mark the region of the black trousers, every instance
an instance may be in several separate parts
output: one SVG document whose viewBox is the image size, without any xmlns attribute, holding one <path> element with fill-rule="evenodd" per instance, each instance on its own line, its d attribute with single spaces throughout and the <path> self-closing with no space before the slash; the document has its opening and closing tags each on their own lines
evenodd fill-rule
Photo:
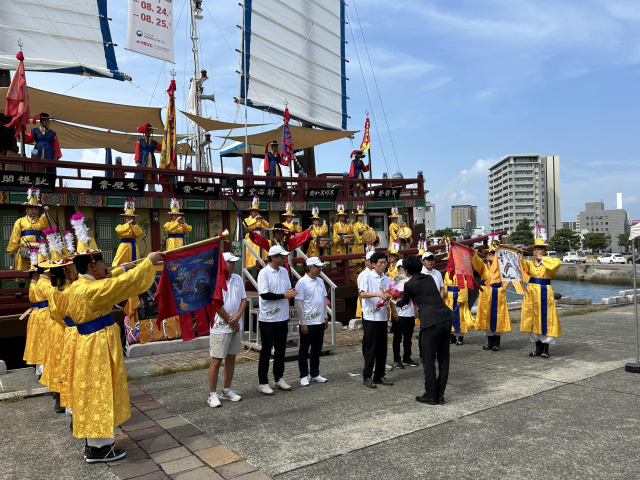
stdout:
<svg viewBox="0 0 640 480">
<path fill-rule="evenodd" d="M 432 400 L 436 400 L 444 395 L 448 378 L 449 369 L 450 347 L 450 338 L 452 323 L 450 320 L 445 322 L 436 324 L 427 328 L 421 329 L 420 334 L 420 342 L 422 347 L 423 363 L 423 367 L 425 379 L 425 397 Z M 437 379 L 435 364 L 436 358 L 438 362 L 438 374 Z"/>
<path fill-rule="evenodd" d="M 413 332 L 415 325 L 415 317 L 399 317 L 398 322 L 392 322 L 393 339 L 392 343 L 394 362 L 408 361 L 411 357 L 412 339 Z M 403 356 L 400 355 L 400 344 L 403 343 Z"/>
<path fill-rule="evenodd" d="M 363 377 L 376 380 L 385 376 L 385 369 L 387 353 L 387 321 L 372 321 L 363 319 L 363 329 L 364 333 L 362 345 L 364 360 Z"/>
<path fill-rule="evenodd" d="M 283 377 L 284 371 L 284 363 L 288 330 L 288 320 L 276 322 L 259 322 L 259 326 L 261 335 L 261 348 L 258 366 L 259 384 L 268 384 L 268 373 L 272 346 L 274 349 L 273 374 L 276 382 Z"/>
<path fill-rule="evenodd" d="M 300 379 L 309 375 L 309 365 L 311 377 L 317 377 L 319 374 L 320 355 L 322 350 L 324 334 L 324 323 L 316 325 L 307 325 L 308 330 L 308 334 L 300 334 L 298 361 L 300 375 Z"/>
</svg>

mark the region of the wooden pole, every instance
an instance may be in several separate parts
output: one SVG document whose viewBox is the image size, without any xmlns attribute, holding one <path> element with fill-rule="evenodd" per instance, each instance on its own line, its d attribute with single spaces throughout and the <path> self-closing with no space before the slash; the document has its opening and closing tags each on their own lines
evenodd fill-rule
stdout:
<svg viewBox="0 0 640 480">
<path fill-rule="evenodd" d="M 368 153 L 369 173 L 369 178 L 372 179 L 372 175 L 371 160 L 371 148 L 369 148 L 367 152 Z"/>
</svg>

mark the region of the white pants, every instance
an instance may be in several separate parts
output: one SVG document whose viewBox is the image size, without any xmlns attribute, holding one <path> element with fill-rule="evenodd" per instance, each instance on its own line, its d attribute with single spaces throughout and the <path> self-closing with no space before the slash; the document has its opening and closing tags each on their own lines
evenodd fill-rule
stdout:
<svg viewBox="0 0 640 480">
<path fill-rule="evenodd" d="M 546 336 L 539 334 L 530 332 L 529 334 L 529 338 L 531 342 L 536 343 L 534 342 L 540 341 L 543 343 L 549 344 L 551 345 L 556 344 L 556 337 L 550 336 Z"/>
<path fill-rule="evenodd" d="M 37 364 L 35 370 L 36 375 L 42 375 L 43 371 L 43 365 L 41 364 Z"/>
<path fill-rule="evenodd" d="M 100 448 L 114 443 L 115 433 L 115 428 L 114 431 L 114 435 L 110 437 L 104 438 L 105 437 L 99 438 L 87 438 L 87 444 L 89 447 Z"/>
</svg>

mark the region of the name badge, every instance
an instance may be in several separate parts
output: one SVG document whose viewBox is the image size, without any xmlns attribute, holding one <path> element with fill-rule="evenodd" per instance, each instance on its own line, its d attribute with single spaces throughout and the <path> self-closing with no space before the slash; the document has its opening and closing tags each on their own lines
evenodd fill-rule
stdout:
<svg viewBox="0 0 640 480">
<path fill-rule="evenodd" d="M 281 309 L 277 307 L 275 309 L 271 310 L 269 310 L 265 311 L 265 315 L 268 316 L 272 316 L 281 311 Z"/>
</svg>

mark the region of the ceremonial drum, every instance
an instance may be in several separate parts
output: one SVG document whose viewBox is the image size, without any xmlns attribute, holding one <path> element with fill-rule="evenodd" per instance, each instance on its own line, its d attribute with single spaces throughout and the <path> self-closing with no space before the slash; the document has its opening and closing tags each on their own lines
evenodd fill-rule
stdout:
<svg viewBox="0 0 640 480">
<path fill-rule="evenodd" d="M 352 235 L 340 235 L 340 244 L 345 245 L 353 245 L 355 242 L 355 237 Z"/>
<path fill-rule="evenodd" d="M 362 235 L 362 239 L 365 244 L 373 244 L 376 239 L 376 235 L 375 231 L 371 228 L 368 228 L 368 229 L 364 231 Z"/>
<path fill-rule="evenodd" d="M 376 234 L 376 238 L 375 239 L 372 243 L 373 246 L 375 247 L 379 247 L 382 242 L 381 236 L 378 234 Z"/>
<path fill-rule="evenodd" d="M 356 267 L 352 269 L 351 268 L 349 275 L 351 281 L 355 283 L 356 282 L 359 275 L 364 269 L 365 268 L 360 267 Z"/>
<path fill-rule="evenodd" d="M 412 232 L 410 228 L 406 227 L 401 227 L 398 231 L 398 238 L 402 246 L 409 246 L 411 243 L 412 237 L 411 239 L 412 233 Z"/>
<path fill-rule="evenodd" d="M 322 249 L 328 249 L 332 247 L 333 243 L 331 239 L 329 238 L 317 238 L 316 241 L 318 247 Z"/>
</svg>

